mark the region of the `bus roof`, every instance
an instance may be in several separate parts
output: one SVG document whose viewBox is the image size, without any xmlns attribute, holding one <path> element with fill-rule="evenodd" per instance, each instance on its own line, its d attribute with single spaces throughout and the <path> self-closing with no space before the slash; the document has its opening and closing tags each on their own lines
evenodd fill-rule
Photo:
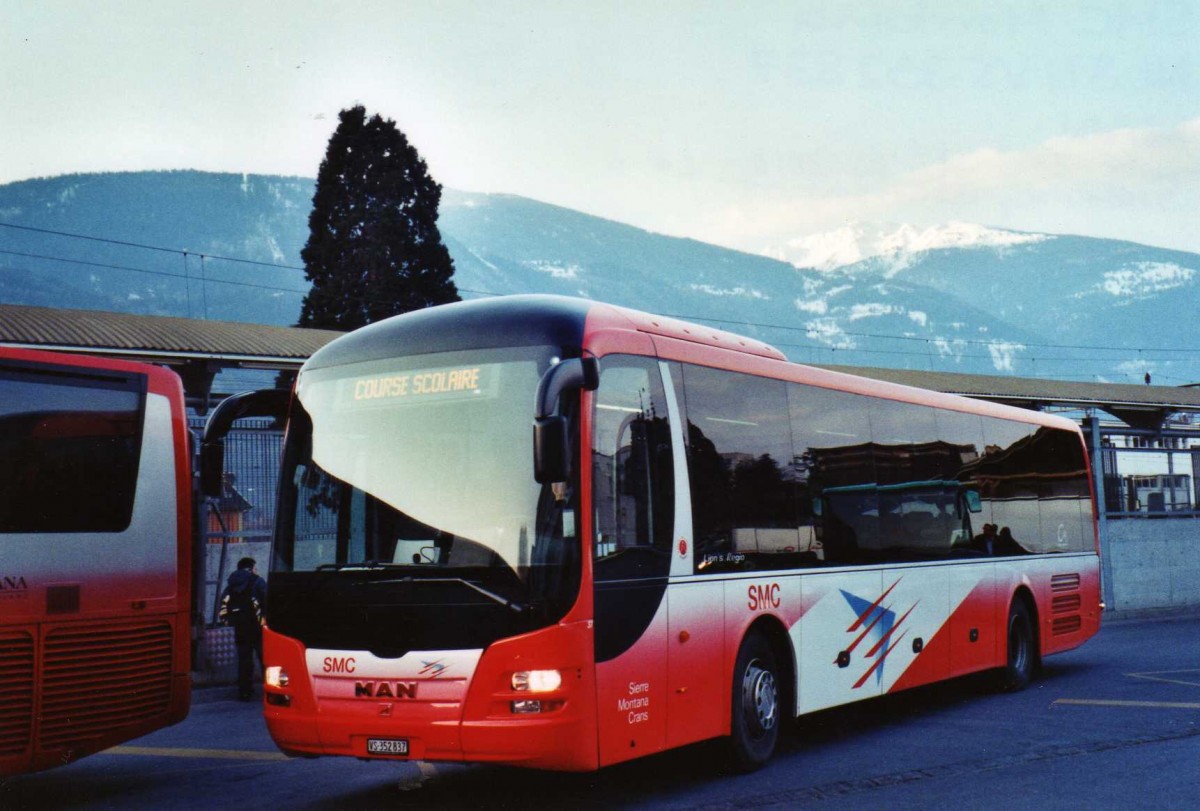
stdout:
<svg viewBox="0 0 1200 811">
<path fill-rule="evenodd" d="M 607 328 L 623 328 L 785 361 L 786 355 L 765 343 L 725 331 L 631 309 L 580 298 L 541 294 L 504 296 L 460 302 L 407 313 L 372 324 L 342 336 L 315 352 L 304 368 L 320 368 L 389 357 L 502 346 L 547 345 L 578 349 L 583 346 L 588 322 L 603 322 Z"/>
</svg>

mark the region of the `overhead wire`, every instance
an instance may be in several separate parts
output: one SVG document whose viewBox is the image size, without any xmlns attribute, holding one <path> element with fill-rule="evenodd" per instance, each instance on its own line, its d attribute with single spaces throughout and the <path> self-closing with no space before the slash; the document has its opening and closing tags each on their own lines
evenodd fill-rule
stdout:
<svg viewBox="0 0 1200 811">
<path fill-rule="evenodd" d="M 304 267 L 300 267 L 234 257 L 229 257 L 195 251 L 188 251 L 184 249 L 170 248 L 108 238 L 90 236 L 29 226 L 24 226 L 0 221 L 0 227 L 45 234 L 60 236 L 127 247 L 177 254 L 203 255 L 213 259 L 238 263 L 283 269 L 305 271 Z"/>
<path fill-rule="evenodd" d="M 168 277 L 183 280 L 193 278 L 179 273 L 90 261 L 0 249 L 0 254 L 50 261 L 82 265 L 92 267 Z M 276 286 L 214 278 L 207 278 L 206 282 L 276 291 L 303 295 L 307 293 L 307 289 L 295 289 Z M 24 270 L 26 272 L 33 272 L 32 268 L 22 268 L 9 265 L 0 269 Z"/>
</svg>

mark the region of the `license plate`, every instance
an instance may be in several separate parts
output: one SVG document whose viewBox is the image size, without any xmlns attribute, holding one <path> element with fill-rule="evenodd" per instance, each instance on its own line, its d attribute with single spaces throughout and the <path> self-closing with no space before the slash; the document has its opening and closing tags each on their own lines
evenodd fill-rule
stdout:
<svg viewBox="0 0 1200 811">
<path fill-rule="evenodd" d="M 408 755 L 409 751 L 409 743 L 407 739 L 368 739 L 367 744 L 367 754 L 400 755 Z"/>
</svg>

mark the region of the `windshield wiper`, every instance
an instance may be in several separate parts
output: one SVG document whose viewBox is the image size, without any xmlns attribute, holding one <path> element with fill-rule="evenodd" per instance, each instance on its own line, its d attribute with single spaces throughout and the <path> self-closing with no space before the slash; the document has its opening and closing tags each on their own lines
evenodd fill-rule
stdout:
<svg viewBox="0 0 1200 811">
<path fill-rule="evenodd" d="M 329 563 L 321 564 L 316 567 L 315 571 L 332 571 L 355 570 L 363 569 L 367 570 L 393 568 L 399 568 L 409 565 L 369 560 L 365 561 L 350 563 Z"/>
<path fill-rule="evenodd" d="M 507 598 L 466 579 L 458 577 L 419 577 L 408 576 L 404 577 L 385 580 L 374 580 L 366 582 L 362 585 L 372 585 L 403 583 L 427 583 L 463 585 L 519 614 L 529 612 L 530 606 Z M 385 567 L 389 564 L 381 564 L 380 567 Z"/>
<path fill-rule="evenodd" d="M 362 585 L 370 585 L 404 583 L 430 583 L 463 585 L 520 615 L 530 610 L 531 606 L 507 598 L 466 579 L 458 577 L 414 577 L 410 575 L 404 577 L 382 580 L 367 581 Z M 378 570 L 382 569 L 409 568 L 409 564 L 404 564 L 369 560 L 355 563 L 327 563 L 318 565 L 315 571 Z"/>
</svg>

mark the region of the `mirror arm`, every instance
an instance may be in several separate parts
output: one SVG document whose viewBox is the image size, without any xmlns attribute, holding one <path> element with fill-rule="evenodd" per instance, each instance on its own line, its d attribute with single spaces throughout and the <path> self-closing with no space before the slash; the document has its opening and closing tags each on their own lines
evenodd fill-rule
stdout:
<svg viewBox="0 0 1200 811">
<path fill-rule="evenodd" d="M 202 494 L 217 499 L 223 494 L 224 440 L 236 420 L 251 417 L 270 417 L 280 421 L 285 419 L 292 391 L 284 389 L 269 389 L 235 394 L 223 400 L 213 410 L 205 424 L 200 445 L 200 484 Z"/>
<path fill-rule="evenodd" d="M 543 375 L 539 383 L 535 403 L 535 419 L 542 419 L 552 416 L 557 412 L 560 397 L 563 392 L 569 389 L 595 390 L 599 384 L 599 361 L 593 357 L 586 357 L 566 360 L 555 365 Z"/>
<path fill-rule="evenodd" d="M 534 479 L 541 484 L 550 484 L 563 481 L 569 477 L 570 461 L 567 420 L 559 414 L 560 399 L 564 392 L 572 389 L 595 390 L 599 385 L 600 370 L 598 360 L 592 356 L 562 361 L 547 371 L 540 380 L 535 399 L 534 440 Z"/>
<path fill-rule="evenodd" d="M 281 420 L 285 418 L 292 391 L 284 389 L 265 389 L 231 395 L 220 402 L 213 410 L 206 422 L 201 442 L 222 441 L 237 419 L 254 417 L 269 417 Z"/>
</svg>

